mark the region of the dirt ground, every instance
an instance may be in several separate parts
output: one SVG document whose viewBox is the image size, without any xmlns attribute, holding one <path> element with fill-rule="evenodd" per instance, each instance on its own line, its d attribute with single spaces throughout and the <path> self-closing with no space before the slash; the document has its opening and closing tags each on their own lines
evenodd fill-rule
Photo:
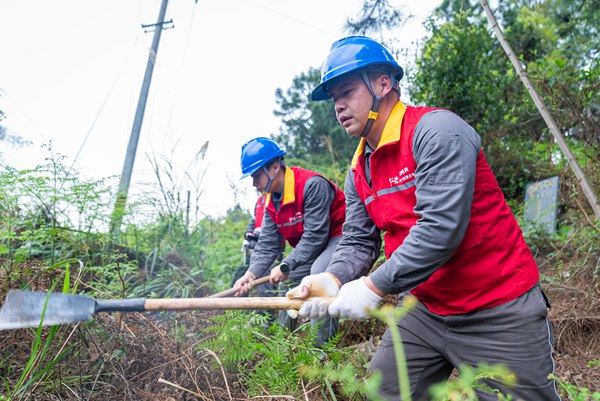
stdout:
<svg viewBox="0 0 600 401">
<path fill-rule="evenodd" d="M 201 345 L 206 338 L 183 335 L 187 333 L 201 333 L 203 328 L 210 324 L 209 318 L 217 312 L 204 311 L 173 314 L 158 313 L 101 314 L 92 322 L 60 328 L 53 345 L 78 343 L 76 347 L 58 366 L 53 376 L 43 384 L 34 385 L 24 399 L 41 400 L 56 400 L 59 393 L 63 399 L 108 400 L 215 400 L 249 400 L 235 372 L 225 372 L 221 366 L 219 356 Z M 594 283 L 598 281 L 596 277 L 583 276 L 559 281 L 547 278 L 542 286 L 551 300 L 550 318 L 554 328 L 556 373 L 562 381 L 600 393 L 600 292 Z M 8 383 L 15 384 L 27 363 L 35 337 L 33 330 L 0 331 L 0 353 L 2 360 L 0 375 Z M 346 322 L 346 334 L 342 340 L 344 346 L 367 344 L 382 334 L 385 327 L 371 323 Z M 318 401 L 322 399 L 314 389 L 308 389 L 302 400 Z M 254 399 L 287 400 L 296 398 L 265 393 L 263 397 Z M 185 326 L 185 330 L 173 335 L 172 326 L 179 327 Z M 371 352 L 360 345 L 361 352 Z M 545 272 L 556 277 L 557 272 Z"/>
<path fill-rule="evenodd" d="M 556 374 L 562 380 L 575 386 L 587 388 L 594 392 L 600 392 L 600 293 L 596 286 L 590 286 L 591 281 L 586 283 L 572 283 L 575 285 L 549 285 L 546 289 L 552 305 L 549 315 L 553 326 L 554 335 Z"/>
</svg>

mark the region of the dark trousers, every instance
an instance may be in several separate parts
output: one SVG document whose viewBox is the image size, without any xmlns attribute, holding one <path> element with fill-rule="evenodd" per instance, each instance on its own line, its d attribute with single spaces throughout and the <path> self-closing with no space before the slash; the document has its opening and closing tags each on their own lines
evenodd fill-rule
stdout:
<svg viewBox="0 0 600 401">
<path fill-rule="evenodd" d="M 441 316 L 432 313 L 420 303 L 398 324 L 406 356 L 413 401 L 430 400 L 428 390 L 431 385 L 446 380 L 454 368 L 464 364 L 475 366 L 481 363 L 505 365 L 517 376 L 517 383 L 515 387 L 506 388 L 495 382 L 486 382 L 490 387 L 497 388 L 504 394 L 511 395 L 515 401 L 560 401 L 555 382 L 547 378 L 548 374 L 554 373 L 554 364 L 552 356 L 552 332 L 547 316 L 547 301 L 540 287 L 536 285 L 531 290 L 512 301 L 492 308 L 467 314 L 451 316 Z M 387 400 L 400 401 L 398 377 L 392 341 L 388 328 L 371 362 L 370 370 L 382 372 L 383 380 L 380 393 Z M 478 391 L 479 401 L 498 400 L 497 396 L 487 392 Z"/>
<path fill-rule="evenodd" d="M 285 292 L 289 289 L 299 285 L 302 278 L 308 275 L 312 275 L 324 272 L 328 266 L 335 249 L 341 238 L 338 236 L 329 240 L 325 248 L 314 261 L 298 266 L 290 275 L 289 279 L 279 285 L 281 296 L 285 296 Z M 319 325 L 317 337 L 315 346 L 320 347 L 332 337 L 337 334 L 338 326 L 338 319 L 327 316 L 326 318 L 320 319 L 311 319 L 311 326 Z M 297 319 L 291 319 L 285 311 L 280 311 L 278 320 L 281 325 L 293 330 L 297 327 Z"/>
</svg>

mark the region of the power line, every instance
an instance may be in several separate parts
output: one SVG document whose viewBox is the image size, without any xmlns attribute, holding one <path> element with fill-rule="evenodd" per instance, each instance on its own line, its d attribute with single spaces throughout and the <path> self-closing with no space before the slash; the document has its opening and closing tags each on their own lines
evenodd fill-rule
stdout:
<svg viewBox="0 0 600 401">
<path fill-rule="evenodd" d="M 334 38 L 338 36 L 315 25 L 310 24 L 288 15 L 277 10 L 272 9 L 261 4 L 255 2 L 251 0 L 243 0 L 256 6 L 264 9 L 275 14 L 277 14 L 285 18 L 295 22 L 301 25 L 303 25 L 321 32 L 326 34 Z"/>
<path fill-rule="evenodd" d="M 181 81 L 182 73 L 189 46 L 190 39 L 192 30 L 194 24 L 195 16 L 197 1 L 194 4 L 187 30 L 185 43 L 183 52 L 180 64 L 174 91 L 173 98 L 176 98 L 179 88 Z M 168 125 L 167 130 L 172 127 L 174 102 L 171 101 L 170 105 Z M 161 150 L 164 149 L 165 142 L 167 138 L 166 134 L 163 138 L 163 142 L 161 145 Z"/>
<path fill-rule="evenodd" d="M 47 138 L 39 128 L 24 110 L 4 89 L 0 88 L 0 92 L 4 93 L 16 107 L 18 110 L 33 127 L 38 135 L 43 141 L 47 141 L 48 139 Z M 16 134 L 19 135 L 19 133 Z"/>
<path fill-rule="evenodd" d="M 111 94 L 117 83 L 120 78 L 122 70 L 121 70 L 111 86 L 100 107 L 88 131 L 77 152 L 75 156 L 69 169 L 67 173 L 69 176 L 78 158 L 82 151 L 94 128 L 98 119 L 100 116 Z"/>
</svg>

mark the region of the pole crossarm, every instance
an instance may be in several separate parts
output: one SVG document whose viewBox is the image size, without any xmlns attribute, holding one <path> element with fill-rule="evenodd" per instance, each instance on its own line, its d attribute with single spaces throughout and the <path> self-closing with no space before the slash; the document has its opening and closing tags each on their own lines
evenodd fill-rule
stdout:
<svg viewBox="0 0 600 401">
<path fill-rule="evenodd" d="M 163 30 L 168 29 L 174 28 L 174 24 L 172 19 L 169 19 L 171 20 L 149 24 L 141 24 L 142 28 L 143 28 L 145 33 L 152 32 L 153 30 L 146 28 L 159 27 L 163 29 Z"/>
</svg>

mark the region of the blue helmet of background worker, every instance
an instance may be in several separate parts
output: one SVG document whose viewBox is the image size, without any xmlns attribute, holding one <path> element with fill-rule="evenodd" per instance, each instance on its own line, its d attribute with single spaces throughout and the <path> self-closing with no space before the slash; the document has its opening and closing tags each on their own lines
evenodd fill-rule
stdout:
<svg viewBox="0 0 600 401">
<path fill-rule="evenodd" d="M 265 166 L 268 162 L 276 158 L 278 158 L 286 154 L 285 150 L 281 149 L 275 141 L 265 137 L 258 137 L 249 141 L 242 146 L 241 161 L 242 179 L 253 174 L 262 168 L 269 180 L 264 192 L 269 192 L 273 180 L 275 177 L 270 176 Z"/>
<path fill-rule="evenodd" d="M 373 101 L 367 122 L 360 136 L 365 137 L 369 132 L 377 116 L 381 98 L 375 94 L 367 74 L 367 67 L 382 66 L 387 69 L 387 74 L 392 82 L 392 86 L 399 94 L 399 81 L 404 75 L 403 69 L 394 59 L 387 49 L 379 43 L 367 37 L 361 36 L 349 36 L 333 43 L 328 56 L 322 67 L 321 78 L 321 83 L 312 91 L 311 100 L 316 101 L 330 99 L 331 97 L 327 89 L 328 85 L 334 84 L 340 78 L 353 73 L 359 73 L 373 97 Z"/>
</svg>

